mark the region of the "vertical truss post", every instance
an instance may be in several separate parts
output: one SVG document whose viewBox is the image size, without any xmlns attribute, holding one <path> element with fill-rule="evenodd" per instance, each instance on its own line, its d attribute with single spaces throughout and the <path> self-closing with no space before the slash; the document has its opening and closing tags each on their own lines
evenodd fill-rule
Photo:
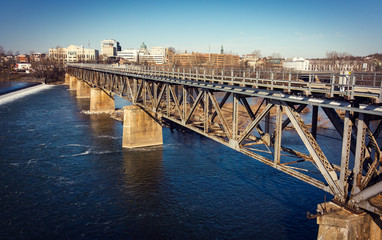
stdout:
<svg viewBox="0 0 382 240">
<path fill-rule="evenodd" d="M 137 97 L 138 89 L 137 91 L 138 87 L 137 84 L 137 80 L 135 77 L 133 80 L 133 92 L 132 96 L 134 96 L 133 99 L 133 103 L 136 103 L 137 99 L 138 95 Z"/>
<path fill-rule="evenodd" d="M 276 115 L 275 133 L 274 152 L 274 167 L 276 167 L 279 163 L 280 165 L 281 151 L 281 146 L 282 128 L 282 118 L 283 112 L 282 114 L 282 109 L 281 105 L 276 105 L 276 110 L 277 108 Z"/>
<path fill-rule="evenodd" d="M 185 121 L 187 114 L 187 91 L 186 86 L 183 85 L 183 99 L 182 103 L 183 107 L 183 116 L 182 120 L 183 118 L 182 122 L 185 126 L 186 122 Z"/>
<path fill-rule="evenodd" d="M 265 127 L 264 131 L 265 129 L 266 138 L 269 138 L 270 128 L 270 112 L 268 112 L 265 117 Z M 268 103 L 270 102 L 268 98 L 266 101 L 266 104 L 270 104 Z"/>
<path fill-rule="evenodd" d="M 346 111 L 344 121 L 344 130 L 342 148 L 341 162 L 341 166 L 339 184 L 343 190 L 344 194 L 342 201 L 345 201 L 347 197 L 348 191 L 348 175 L 349 157 L 351 149 L 351 141 L 352 127 L 352 123 L 349 116 L 350 115 L 349 111 Z"/>
<path fill-rule="evenodd" d="M 317 130 L 318 114 L 318 106 L 313 106 L 312 119 L 312 125 L 311 132 L 314 138 L 317 139 L 316 136 L 317 138 Z"/>
<path fill-rule="evenodd" d="M 242 82 L 243 82 L 242 86 L 245 87 L 246 86 L 245 81 L 246 83 L 246 71 L 244 71 L 243 74 L 243 78 Z"/>
<path fill-rule="evenodd" d="M 231 69 L 231 84 L 234 85 L 233 81 L 234 83 L 234 73 L 232 67 Z"/>
<path fill-rule="evenodd" d="M 154 97 L 153 101 L 154 105 L 153 103 L 153 110 L 155 113 L 157 109 L 156 108 L 158 101 L 158 84 L 159 83 L 155 82 L 153 84 L 153 95 L 154 93 L 153 99 Z"/>
<path fill-rule="evenodd" d="M 361 191 L 360 187 L 362 180 L 362 168 L 364 153 L 364 146 L 366 131 L 364 119 L 364 114 L 359 112 L 359 116 L 357 124 L 357 136 L 356 143 L 355 160 L 353 174 L 353 182 L 352 195 L 356 194 Z"/>
<path fill-rule="evenodd" d="M 311 91 L 312 79 L 312 75 L 313 74 L 309 73 L 309 82 L 308 91 L 308 95 L 311 95 Z"/>
<path fill-rule="evenodd" d="M 166 103 L 167 107 L 166 105 L 167 112 L 167 116 L 168 116 L 172 115 L 170 113 L 170 85 L 168 83 L 165 85 L 166 89 L 166 99 L 167 105 Z"/>
<path fill-rule="evenodd" d="M 147 103 L 147 89 L 146 91 L 147 87 L 147 81 L 146 81 L 142 79 L 143 83 L 143 94 L 142 92 L 143 96 L 143 103 L 146 107 Z"/>
<path fill-rule="evenodd" d="M 209 98 L 207 90 L 203 90 L 204 94 L 204 133 L 208 133 L 209 131 L 209 101 L 210 103 Z"/>
<path fill-rule="evenodd" d="M 238 115 L 239 109 L 238 110 L 239 104 L 239 98 L 238 94 L 233 94 L 233 108 L 232 125 L 233 123 L 232 130 L 232 139 L 235 141 L 237 141 L 238 133 L 238 123 L 239 113 Z"/>
</svg>

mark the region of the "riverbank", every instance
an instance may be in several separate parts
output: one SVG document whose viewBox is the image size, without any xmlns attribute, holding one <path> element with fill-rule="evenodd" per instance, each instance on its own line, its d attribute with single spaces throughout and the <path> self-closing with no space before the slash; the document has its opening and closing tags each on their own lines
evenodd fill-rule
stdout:
<svg viewBox="0 0 382 240">
<path fill-rule="evenodd" d="M 22 73 L 18 73 L 16 74 L 12 74 L 0 75 L 0 81 L 14 81 L 31 82 L 39 82 L 39 83 L 43 82 L 43 79 L 34 77 L 32 74 Z"/>
<path fill-rule="evenodd" d="M 44 83 L 44 80 L 44 78 L 40 78 L 36 77 L 32 74 L 24 73 L 18 73 L 16 74 L 4 75 L 0 75 L 0 82 L 3 81 L 12 81 L 23 82 L 40 83 Z M 45 83 L 47 84 L 55 85 L 59 85 L 65 83 L 63 82 L 65 81 L 61 80 L 54 81 L 50 79 L 46 82 Z"/>
</svg>

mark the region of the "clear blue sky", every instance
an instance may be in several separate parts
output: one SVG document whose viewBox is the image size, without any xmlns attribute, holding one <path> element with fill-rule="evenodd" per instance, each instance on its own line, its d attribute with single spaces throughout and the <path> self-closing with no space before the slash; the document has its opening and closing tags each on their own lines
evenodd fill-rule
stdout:
<svg viewBox="0 0 382 240">
<path fill-rule="evenodd" d="M 171 1 L 151 0 L 143 1 L 91 0 L 64 1 L 40 0 L 21 0 L 13 1 L 1 0 L 0 24 L 0 44 L 7 50 L 17 51 L 21 53 L 38 52 L 47 52 L 58 45 L 65 47 L 71 44 L 88 46 L 89 40 L 91 48 L 100 49 L 100 40 L 113 38 L 120 42 L 123 48 L 138 48 L 143 41 L 149 46 L 174 47 L 178 51 L 218 52 L 223 44 L 225 51 L 241 55 L 259 49 L 264 57 L 278 52 L 283 57 L 299 56 L 308 58 L 315 57 L 324 57 L 327 51 L 347 52 L 355 56 L 363 56 L 382 51 L 382 0 L 326 0 L 314 1 L 308 0 L 238 1 Z"/>
</svg>

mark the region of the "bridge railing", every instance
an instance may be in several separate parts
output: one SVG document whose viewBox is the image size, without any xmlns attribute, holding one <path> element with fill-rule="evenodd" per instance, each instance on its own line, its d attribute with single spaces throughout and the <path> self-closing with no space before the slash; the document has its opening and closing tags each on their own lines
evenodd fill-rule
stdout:
<svg viewBox="0 0 382 240">
<path fill-rule="evenodd" d="M 309 95 L 315 92 L 325 94 L 329 97 L 342 96 L 352 99 L 357 96 L 370 97 L 382 102 L 382 73 L 334 72 L 327 72 L 323 73 L 317 72 L 276 71 L 259 69 L 255 70 L 249 69 L 200 68 L 194 67 L 190 68 L 166 66 L 152 66 L 130 65 L 124 65 L 114 66 L 106 64 L 74 64 L 78 66 L 89 67 L 112 71 L 118 71 L 162 77 L 182 79 L 220 84 L 237 85 L 255 88 L 266 88 L 270 90 L 283 90 L 289 93 L 293 91 L 299 91 Z"/>
</svg>

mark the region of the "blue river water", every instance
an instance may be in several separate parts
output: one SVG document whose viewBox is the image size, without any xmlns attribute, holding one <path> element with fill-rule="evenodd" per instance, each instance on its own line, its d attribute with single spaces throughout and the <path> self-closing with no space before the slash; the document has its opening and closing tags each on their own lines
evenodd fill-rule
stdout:
<svg viewBox="0 0 382 240">
<path fill-rule="evenodd" d="M 54 86 L 33 94 L 0 105 L 0 239 L 279 239 L 316 239 L 318 228 L 315 220 L 307 220 L 306 211 L 314 212 L 317 204 L 324 201 L 324 192 L 198 134 L 163 128 L 164 145 L 160 147 L 146 148 L 130 151 L 122 150 L 122 123 L 114 120 L 105 114 L 87 115 L 81 112 L 89 109 L 89 99 L 78 99 L 64 86 Z"/>
</svg>

